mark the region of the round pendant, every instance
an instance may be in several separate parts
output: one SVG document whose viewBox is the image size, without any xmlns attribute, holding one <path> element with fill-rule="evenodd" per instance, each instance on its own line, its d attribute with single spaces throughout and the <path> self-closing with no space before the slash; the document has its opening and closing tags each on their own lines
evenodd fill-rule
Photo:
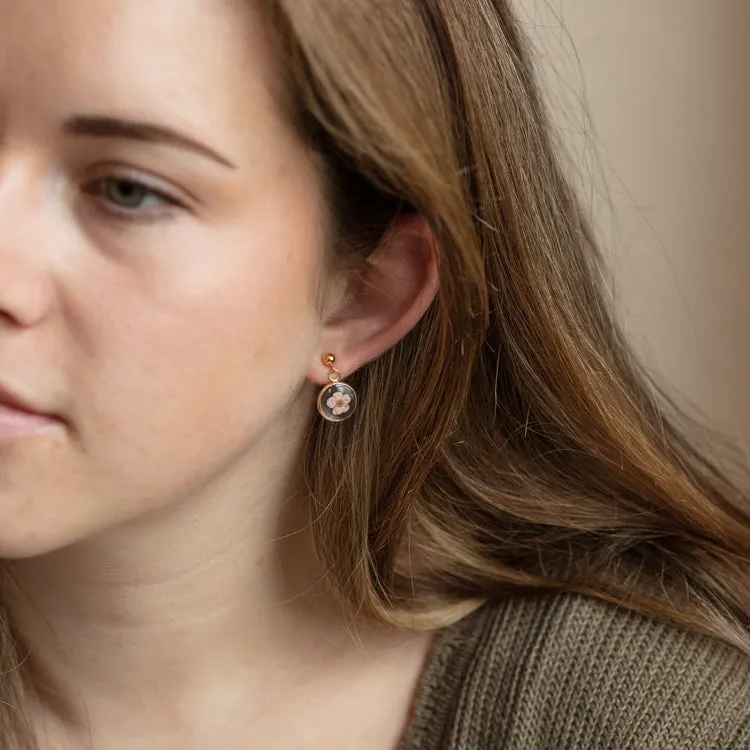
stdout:
<svg viewBox="0 0 750 750">
<path fill-rule="evenodd" d="M 323 387 L 319 394 L 317 404 L 319 412 L 323 418 L 330 422 L 341 422 L 352 416 L 357 406 L 357 394 L 351 386 L 343 382 L 335 382 Z"/>
</svg>

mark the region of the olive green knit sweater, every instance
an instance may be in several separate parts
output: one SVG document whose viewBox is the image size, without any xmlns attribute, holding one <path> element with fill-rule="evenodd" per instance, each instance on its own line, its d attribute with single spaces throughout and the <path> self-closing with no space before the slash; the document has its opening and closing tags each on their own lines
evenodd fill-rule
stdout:
<svg viewBox="0 0 750 750">
<path fill-rule="evenodd" d="M 421 682 L 403 749 L 411 750 L 750 750 L 750 658 L 721 643 L 611 605 L 578 595 L 564 594 L 509 599 L 501 604 L 486 605 L 438 635 Z"/>
</svg>

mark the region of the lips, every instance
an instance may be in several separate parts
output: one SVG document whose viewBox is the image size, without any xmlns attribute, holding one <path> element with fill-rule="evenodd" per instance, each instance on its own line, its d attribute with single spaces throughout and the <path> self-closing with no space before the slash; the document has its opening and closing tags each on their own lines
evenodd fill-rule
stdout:
<svg viewBox="0 0 750 750">
<path fill-rule="evenodd" d="M 53 415 L 44 413 L 43 411 L 37 409 L 32 405 L 20 397 L 15 395 L 11 391 L 0 384 L 0 409 L 5 412 L 15 412 L 29 416 L 45 417 L 49 419 L 53 419 Z"/>
<path fill-rule="evenodd" d="M 22 438 L 45 433 L 52 429 L 59 429 L 63 423 L 57 415 L 46 413 L 0 384 L 0 445 Z"/>
</svg>

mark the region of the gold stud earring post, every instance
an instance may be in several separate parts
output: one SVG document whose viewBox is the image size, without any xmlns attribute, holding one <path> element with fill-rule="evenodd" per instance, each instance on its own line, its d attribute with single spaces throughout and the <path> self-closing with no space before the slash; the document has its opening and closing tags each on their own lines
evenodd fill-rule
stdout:
<svg viewBox="0 0 750 750">
<path fill-rule="evenodd" d="M 335 367 L 336 356 L 331 353 L 327 353 L 323 358 L 322 361 L 325 366 L 328 367 L 329 371 L 328 377 L 331 383 L 335 383 L 339 382 L 341 378 L 341 374 Z"/>
</svg>

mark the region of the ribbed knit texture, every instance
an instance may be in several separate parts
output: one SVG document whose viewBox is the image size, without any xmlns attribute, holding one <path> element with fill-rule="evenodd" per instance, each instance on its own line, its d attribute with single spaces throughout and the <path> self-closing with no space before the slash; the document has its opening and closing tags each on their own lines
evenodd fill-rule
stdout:
<svg viewBox="0 0 750 750">
<path fill-rule="evenodd" d="M 518 597 L 483 607 L 438 635 L 421 681 L 410 726 L 401 748 L 408 750 L 750 750 L 750 658 L 717 641 L 597 600 L 572 594 Z"/>
</svg>

